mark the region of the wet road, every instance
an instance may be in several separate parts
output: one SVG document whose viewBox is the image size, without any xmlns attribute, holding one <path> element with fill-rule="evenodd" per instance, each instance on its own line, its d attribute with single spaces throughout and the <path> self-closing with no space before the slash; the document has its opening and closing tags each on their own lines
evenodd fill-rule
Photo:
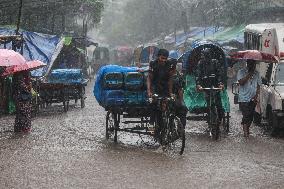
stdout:
<svg viewBox="0 0 284 189">
<path fill-rule="evenodd" d="M 119 141 L 117 145 L 105 140 L 105 111 L 97 104 L 95 99 L 92 95 L 92 87 L 90 83 L 87 89 L 86 107 L 82 109 L 78 106 L 72 105 L 68 113 L 64 113 L 62 107 L 56 106 L 43 110 L 33 121 L 33 129 L 31 134 L 23 136 L 16 136 L 12 132 L 14 117 L 10 116 L 1 117 L 0 124 L 0 188 L 138 188 L 259 188 L 284 188 L 284 140 L 270 137 L 263 134 L 263 128 L 252 126 L 252 136 L 247 140 L 243 139 L 240 123 L 240 116 L 236 106 L 232 106 L 231 131 L 230 135 L 223 135 L 219 141 L 213 142 L 205 132 L 206 128 L 206 122 L 188 121 L 186 131 L 186 148 L 183 156 L 175 156 L 144 144 L 138 136 L 130 134 L 119 134 Z M 145 142 L 151 139 L 143 138 Z"/>
</svg>

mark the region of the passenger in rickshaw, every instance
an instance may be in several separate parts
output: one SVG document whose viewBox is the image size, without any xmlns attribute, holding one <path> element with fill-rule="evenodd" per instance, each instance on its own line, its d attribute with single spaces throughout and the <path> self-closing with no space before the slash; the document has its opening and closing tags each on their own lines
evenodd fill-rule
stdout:
<svg viewBox="0 0 284 189">
<path fill-rule="evenodd" d="M 177 115 L 180 119 L 182 124 L 185 126 L 186 124 L 186 117 L 188 110 L 184 102 L 184 95 L 183 91 L 185 84 L 185 82 L 181 73 L 176 69 L 175 70 L 174 74 L 173 72 L 172 80 L 170 80 L 170 85 L 172 85 L 168 88 L 174 90 L 169 92 L 170 94 L 174 94 L 175 97 L 176 95 L 176 111 Z M 170 60 L 166 60 L 172 65 L 176 65 L 174 66 L 175 68 L 178 62 L 176 59 L 168 59 Z"/>
<path fill-rule="evenodd" d="M 149 72 L 147 80 L 147 93 L 150 98 L 153 96 L 153 93 L 158 95 L 167 97 L 168 96 L 176 96 L 174 93 L 178 94 L 177 95 L 177 110 L 180 110 L 177 112 L 177 116 L 179 116 L 183 125 L 185 126 L 186 122 L 186 117 L 187 109 L 183 101 L 183 93 L 181 92 L 182 88 L 178 86 L 174 87 L 174 77 L 177 73 L 176 68 L 177 61 L 171 60 L 167 60 L 169 53 L 166 49 L 160 49 L 158 52 L 156 60 L 150 62 L 149 68 Z M 154 121 L 154 117 L 152 116 L 150 122 L 151 123 L 155 122 Z M 153 109 L 153 113 L 152 115 L 154 115 L 155 109 Z"/>
<path fill-rule="evenodd" d="M 212 87 L 224 89 L 224 84 L 223 80 L 224 76 L 224 67 L 221 62 L 216 59 L 212 59 L 212 54 L 213 52 L 208 48 L 201 50 L 201 57 L 197 65 L 196 70 L 195 77 L 196 75 L 196 85 L 197 91 L 202 92 L 204 87 L 205 88 L 210 88 Z M 215 104 L 217 108 L 218 117 L 219 119 L 218 121 L 220 125 L 220 123 L 224 113 L 222 106 L 221 96 L 220 95 L 220 91 L 219 91 L 215 93 L 214 94 Z M 209 104 L 209 95 L 207 90 L 205 93 L 205 97 L 207 104 L 208 106 Z"/>
</svg>

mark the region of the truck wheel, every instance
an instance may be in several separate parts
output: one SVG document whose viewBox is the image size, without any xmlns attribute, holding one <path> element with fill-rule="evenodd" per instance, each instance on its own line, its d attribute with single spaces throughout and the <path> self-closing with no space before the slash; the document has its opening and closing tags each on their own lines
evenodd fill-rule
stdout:
<svg viewBox="0 0 284 189">
<path fill-rule="evenodd" d="M 279 127 L 279 118 L 276 113 L 272 113 L 272 128 L 274 129 Z"/>
<path fill-rule="evenodd" d="M 273 115 L 271 106 L 267 106 L 267 114 L 268 128 L 272 128 Z"/>
<path fill-rule="evenodd" d="M 276 135 L 279 133 L 277 133 L 279 126 L 279 118 L 276 113 L 272 113 L 272 119 L 271 132 L 270 133 L 272 137 L 278 136 Z"/>
</svg>

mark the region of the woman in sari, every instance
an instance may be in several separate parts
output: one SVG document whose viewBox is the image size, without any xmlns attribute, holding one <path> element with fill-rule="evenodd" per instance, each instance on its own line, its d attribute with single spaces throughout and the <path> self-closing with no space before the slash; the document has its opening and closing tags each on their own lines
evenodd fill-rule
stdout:
<svg viewBox="0 0 284 189">
<path fill-rule="evenodd" d="M 14 97 L 16 108 L 16 115 L 14 128 L 14 132 L 22 132 L 27 133 L 30 131 L 31 127 L 31 111 L 32 107 L 31 102 L 32 98 L 31 89 L 31 80 L 29 71 L 25 71 L 17 73 L 16 73 L 13 78 L 13 83 Z"/>
</svg>

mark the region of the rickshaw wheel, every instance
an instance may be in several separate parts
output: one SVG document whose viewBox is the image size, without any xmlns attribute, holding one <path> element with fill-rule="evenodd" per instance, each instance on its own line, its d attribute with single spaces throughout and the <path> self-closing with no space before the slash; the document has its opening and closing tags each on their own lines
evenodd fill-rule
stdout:
<svg viewBox="0 0 284 189">
<path fill-rule="evenodd" d="M 223 118 L 223 128 L 225 133 L 229 133 L 229 128 L 230 122 L 229 124 L 230 119 L 230 115 L 228 111 L 225 116 Z"/>
<path fill-rule="evenodd" d="M 69 111 L 67 109 L 67 105 L 65 101 L 63 103 L 64 112 L 65 112 Z"/>
<path fill-rule="evenodd" d="M 85 106 L 85 89 L 86 88 L 82 87 L 81 92 L 82 93 L 81 96 L 81 108 L 84 108 Z"/>
<path fill-rule="evenodd" d="M 107 141 L 113 134 L 114 138 L 114 142 L 117 142 L 117 130 L 116 126 L 118 121 L 117 118 L 118 115 L 115 113 L 110 112 L 112 111 L 108 111 L 106 117 L 106 137 Z"/>
<path fill-rule="evenodd" d="M 209 121 L 211 130 L 212 138 L 213 140 L 217 141 L 219 139 L 220 133 L 220 127 L 218 121 L 219 123 L 218 119 L 218 115 L 216 106 L 214 107 L 212 107 L 211 114 L 209 114 Z M 210 117 L 211 115 L 211 119 Z"/>
<path fill-rule="evenodd" d="M 212 136 L 213 140 L 217 141 L 219 137 L 220 133 L 220 128 L 217 124 L 213 124 L 212 126 L 211 133 L 212 131 Z"/>
<path fill-rule="evenodd" d="M 114 127 L 114 142 L 117 143 L 117 133 L 119 126 L 120 119 L 120 115 L 117 113 L 115 113 L 114 116 L 114 124 L 115 122 Z"/>
<path fill-rule="evenodd" d="M 177 151 L 181 155 L 183 154 L 185 146 L 185 130 L 184 126 L 181 122 L 179 118 L 175 116 L 173 116 L 169 118 L 169 127 L 167 140 L 168 140 L 169 144 L 173 149 L 171 150 Z"/>
<path fill-rule="evenodd" d="M 67 112 L 69 109 L 69 101 L 64 101 L 63 104 L 64 112 Z"/>
</svg>

